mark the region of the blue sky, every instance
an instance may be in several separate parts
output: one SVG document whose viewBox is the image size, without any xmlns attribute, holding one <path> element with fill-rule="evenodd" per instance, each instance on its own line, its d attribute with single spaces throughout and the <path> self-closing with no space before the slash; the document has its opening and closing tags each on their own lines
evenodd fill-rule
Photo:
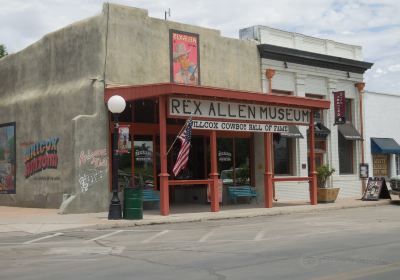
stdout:
<svg viewBox="0 0 400 280">
<path fill-rule="evenodd" d="M 170 20 L 217 29 L 221 30 L 223 36 L 238 38 L 238 31 L 242 28 L 255 25 L 264 25 L 275 28 L 350 44 L 362 46 L 364 60 L 374 63 L 374 67 L 365 74 L 366 89 L 372 91 L 400 94 L 400 0 L 284 0 L 276 1 L 254 0 L 240 0 L 236 1 L 222 0 L 186 1 L 169 0 L 161 1 L 130 1 L 124 0 L 111 2 L 147 9 L 151 17 L 164 18 L 164 10 L 172 9 Z M 83 1 L 43 0 L 32 1 L 14 0 L 0 0 L 0 44 L 5 44 L 9 52 L 16 52 L 38 40 L 46 34 L 74 22 L 100 13 L 103 1 L 99 0 L 87 0 Z"/>
</svg>

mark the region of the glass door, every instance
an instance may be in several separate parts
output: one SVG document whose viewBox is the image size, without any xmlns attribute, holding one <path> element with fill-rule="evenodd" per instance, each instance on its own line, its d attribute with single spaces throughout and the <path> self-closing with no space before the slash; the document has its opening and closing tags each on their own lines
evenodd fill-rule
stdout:
<svg viewBox="0 0 400 280">
<path fill-rule="evenodd" d="M 134 184 L 136 185 L 140 184 L 148 188 L 154 188 L 156 185 L 154 165 L 154 145 L 153 136 L 138 136 L 140 135 L 134 137 L 134 164 L 133 168 L 134 172 Z"/>
</svg>

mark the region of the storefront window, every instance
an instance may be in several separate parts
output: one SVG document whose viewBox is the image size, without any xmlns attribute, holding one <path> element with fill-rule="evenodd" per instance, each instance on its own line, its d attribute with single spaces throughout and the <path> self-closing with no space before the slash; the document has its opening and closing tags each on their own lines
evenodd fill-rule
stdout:
<svg viewBox="0 0 400 280">
<path fill-rule="evenodd" d="M 153 151 L 153 136 L 135 136 L 134 145 L 134 180 L 135 184 L 143 184 L 147 187 L 155 187 L 154 174 L 154 164 Z"/>
<path fill-rule="evenodd" d="M 218 173 L 219 173 L 224 185 L 234 185 L 234 176 L 235 175 L 233 170 L 234 166 L 233 147 L 233 138 L 217 138 L 217 151 L 218 169 Z"/>
<path fill-rule="evenodd" d="M 119 154 L 118 155 L 118 181 L 119 186 L 126 186 L 130 181 L 132 175 L 131 170 L 131 164 L 132 160 L 131 153 L 131 145 L 129 131 L 129 127 L 127 127 L 122 130 L 119 131 L 118 150 Z M 124 140 L 123 141 L 120 139 L 124 138 Z M 127 132 L 125 132 L 125 129 L 127 129 Z M 114 140 L 113 138 L 112 141 Z"/>
<path fill-rule="evenodd" d="M 345 101 L 346 105 L 345 103 L 345 118 L 347 123 L 351 123 L 353 122 L 352 119 L 352 100 L 346 98 Z"/>
<path fill-rule="evenodd" d="M 354 172 L 354 152 L 353 154 L 354 148 L 354 141 L 348 140 L 345 139 L 341 133 L 339 133 L 338 136 L 339 161 L 339 168 L 340 174 L 353 174 Z"/>
<path fill-rule="evenodd" d="M 132 122 L 132 111 L 133 103 L 131 102 L 127 102 L 126 106 L 124 111 L 118 115 L 118 121 L 121 122 Z"/>
<path fill-rule="evenodd" d="M 133 115 L 134 113 L 134 122 L 139 123 L 157 123 L 157 117 L 158 111 L 155 100 L 138 100 L 134 102 Z"/>
<path fill-rule="evenodd" d="M 274 141 L 274 173 L 277 175 L 291 175 L 291 163 L 292 143 L 292 139 L 284 137 L 280 137 Z"/>
<path fill-rule="evenodd" d="M 218 162 L 218 171 L 222 180 L 224 185 L 250 185 L 250 140 L 247 138 L 218 138 L 217 144 L 218 144 L 217 158 Z"/>
<path fill-rule="evenodd" d="M 235 184 L 238 185 L 246 185 L 250 184 L 250 142 L 248 138 L 244 139 L 245 138 L 237 138 L 234 140 L 235 148 Z"/>
<path fill-rule="evenodd" d="M 399 175 L 400 175 L 400 154 L 396 154 L 395 156 L 396 162 L 396 174 Z"/>
<path fill-rule="evenodd" d="M 350 140 L 346 140 L 343 135 L 339 132 L 338 137 L 339 162 L 339 174 L 354 174 L 354 155 L 355 141 Z M 345 101 L 346 103 L 345 113 L 346 123 L 353 123 L 352 116 L 353 116 L 352 111 L 352 99 L 347 99 L 347 97 Z"/>
</svg>

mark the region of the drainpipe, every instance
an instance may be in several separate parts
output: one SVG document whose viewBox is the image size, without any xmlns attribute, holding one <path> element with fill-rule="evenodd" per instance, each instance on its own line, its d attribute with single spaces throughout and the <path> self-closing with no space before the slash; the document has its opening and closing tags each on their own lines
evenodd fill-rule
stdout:
<svg viewBox="0 0 400 280">
<path fill-rule="evenodd" d="M 272 138 L 273 133 L 271 133 L 271 140 L 269 141 L 270 147 L 270 154 L 269 152 L 271 163 L 271 171 L 270 169 L 271 174 L 271 178 L 274 178 L 274 151 L 273 136 Z M 272 69 L 266 69 L 266 77 L 268 81 L 268 90 L 267 94 L 272 94 L 272 79 L 276 72 L 276 70 Z M 272 185 L 273 199 L 275 201 L 277 201 L 275 190 L 275 183 L 273 181 Z M 266 148 L 267 146 L 263 147 Z"/>
<path fill-rule="evenodd" d="M 360 131 L 362 139 L 361 140 L 361 164 L 364 164 L 365 162 L 364 151 L 364 137 L 363 118 L 363 96 L 365 84 L 364 82 L 360 82 L 355 84 L 356 88 L 357 87 L 359 93 L 360 113 Z M 362 193 L 364 193 L 366 186 L 366 179 L 363 178 L 361 179 L 362 183 Z"/>
<path fill-rule="evenodd" d="M 266 69 L 266 77 L 268 81 L 268 90 L 267 94 L 271 94 L 272 92 L 272 79 L 276 72 L 276 70 L 272 69 Z"/>
</svg>

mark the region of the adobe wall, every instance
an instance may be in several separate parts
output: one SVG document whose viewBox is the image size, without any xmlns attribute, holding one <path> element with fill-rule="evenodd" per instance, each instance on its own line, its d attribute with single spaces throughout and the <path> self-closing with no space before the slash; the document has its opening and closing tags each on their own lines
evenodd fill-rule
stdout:
<svg viewBox="0 0 400 280">
<path fill-rule="evenodd" d="M 105 23 L 103 14 L 95 17 L 79 22 L 47 35 L 37 42 L 18 53 L 12 54 L 0 60 L 0 123 L 16 122 L 16 194 L 0 194 L 0 205 L 8 205 L 30 207 L 59 208 L 63 200 L 69 195 L 76 197 L 72 212 L 104 210 L 105 203 L 108 199 L 108 191 L 95 191 L 100 184 L 94 185 L 83 193 L 97 203 L 92 205 L 79 205 L 80 197 L 83 194 L 79 180 L 85 173 L 83 164 L 79 165 L 79 155 L 88 151 L 107 148 L 107 116 L 103 101 L 104 83 L 92 82 L 91 77 L 103 77 L 105 50 Z M 108 175 L 105 169 L 101 181 L 108 182 Z M 45 158 L 51 154 L 53 162 L 49 165 Z M 53 142 L 52 149 L 45 149 L 48 142 Z"/>
</svg>

